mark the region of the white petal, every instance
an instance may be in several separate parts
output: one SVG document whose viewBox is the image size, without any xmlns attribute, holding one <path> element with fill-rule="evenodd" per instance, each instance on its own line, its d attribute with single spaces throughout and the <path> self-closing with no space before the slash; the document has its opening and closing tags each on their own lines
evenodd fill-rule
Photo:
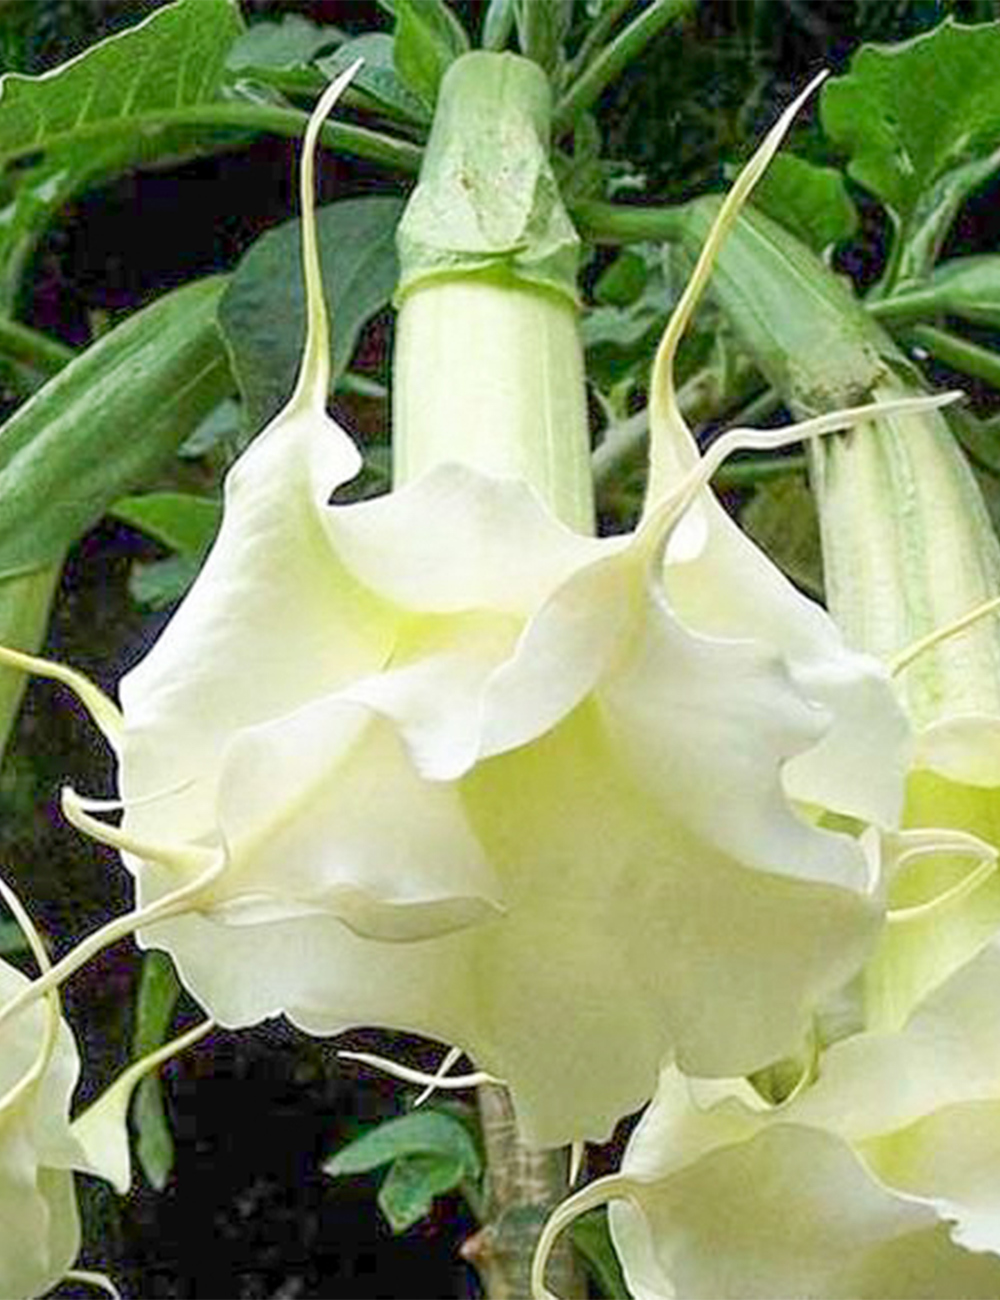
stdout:
<svg viewBox="0 0 1000 1300">
<path fill-rule="evenodd" d="M 128 829 L 146 839 L 210 839 L 214 833 L 215 784 L 222 750 L 236 730 L 288 713 L 303 703 L 381 665 L 391 645 L 392 613 L 371 597 L 340 565 L 326 533 L 325 503 L 330 492 L 356 464 L 356 453 L 344 434 L 325 417 L 278 416 L 278 420 L 251 445 L 227 478 L 225 514 L 220 535 L 198 580 L 152 650 L 120 685 L 127 726 L 121 770 L 122 794 L 128 802 L 174 789 L 173 796 L 128 811 Z"/>
<path fill-rule="evenodd" d="M 289 717 L 239 733 L 228 750 L 220 782 L 219 822 L 231 862 L 206 904 L 264 898 L 271 904 L 270 919 L 307 910 L 328 911 L 368 938 L 423 939 L 495 914 L 501 901 L 499 884 L 467 822 L 456 788 L 421 780 L 388 725 L 371 719 L 366 710 L 334 698 L 313 703 Z"/>
<path fill-rule="evenodd" d="M 974 1251 L 989 1251 L 1000 1257 L 1000 1098 L 947 1106 L 896 1133 L 862 1144 L 862 1157 L 882 1181 L 898 1190 L 927 1199 L 942 1217 L 952 1223 L 951 1236 L 956 1243 Z"/>
<path fill-rule="evenodd" d="M 613 1238 L 630 1285 L 641 1298 L 682 1296 L 694 1300 L 768 1300 L 792 1296 L 806 1300 L 854 1300 L 859 1297 L 899 1300 L 936 1296 L 991 1297 L 1000 1279 L 1000 1262 L 968 1254 L 949 1244 L 931 1208 L 881 1188 L 846 1144 L 830 1134 L 783 1124 L 767 1129 L 745 1142 L 715 1150 L 661 1182 L 636 1185 L 641 1209 L 614 1203 L 610 1211 Z"/>
<path fill-rule="evenodd" d="M 389 495 L 336 510 L 333 525 L 338 554 L 355 575 L 374 592 L 404 608 L 425 613 L 450 613 L 483 609 L 526 616 L 583 563 L 607 553 L 608 542 L 579 535 L 560 523 L 527 484 L 513 479 L 493 479 L 458 463 L 441 465 Z"/>
<path fill-rule="evenodd" d="M 689 627 L 712 635 L 757 640 L 783 656 L 794 680 L 806 696 L 828 711 L 830 726 L 820 744 L 788 765 L 785 785 L 792 797 L 887 827 L 898 825 L 903 799 L 903 780 L 910 754 L 910 732 L 884 667 L 871 657 L 848 651 L 831 620 L 820 607 L 800 594 L 770 561 L 735 525 L 708 489 L 695 504 L 698 529 L 688 528 L 684 550 L 669 547 L 665 581 L 671 603 Z"/>
<path fill-rule="evenodd" d="M 996 990 L 1000 987 L 1000 949 L 994 944 L 984 949 L 924 1001 L 899 1033 L 863 1033 L 834 1044 L 824 1055 L 819 1080 L 786 1109 L 786 1117 L 830 1129 L 857 1141 L 901 1128 L 942 1107 L 959 1102 L 994 1096 L 1000 1073 L 1000 1018 L 997 1014 Z"/>
</svg>

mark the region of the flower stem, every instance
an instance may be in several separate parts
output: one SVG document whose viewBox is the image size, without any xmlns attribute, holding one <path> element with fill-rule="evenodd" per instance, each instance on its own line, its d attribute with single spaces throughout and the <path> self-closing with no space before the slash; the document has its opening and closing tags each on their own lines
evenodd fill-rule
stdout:
<svg viewBox="0 0 1000 1300">
<path fill-rule="evenodd" d="M 905 331 L 903 338 L 907 342 L 924 348 L 938 360 L 966 374 L 983 380 L 995 387 L 1000 389 L 1000 355 L 959 336 L 929 325 L 919 325 Z"/>
<path fill-rule="evenodd" d="M 554 125 L 557 132 L 570 128 L 588 108 L 593 105 L 607 85 L 617 78 L 642 50 L 667 24 L 690 11 L 693 0 L 652 0 L 648 7 L 594 58 L 591 63 L 570 87 L 555 108 Z"/>
<path fill-rule="evenodd" d="M 479 1272 L 488 1300 L 529 1300 L 532 1258 L 542 1229 L 553 1208 L 567 1194 L 568 1156 L 566 1149 L 541 1151 L 528 1148 L 520 1138 L 509 1093 L 498 1084 L 480 1084 L 477 1093 L 487 1164 L 486 1221 L 482 1229 L 466 1242 L 461 1253 Z M 562 1300 L 581 1300 L 588 1294 L 585 1277 L 573 1254 L 567 1237 L 553 1250 L 549 1273 Z"/>
<path fill-rule="evenodd" d="M 0 314 L 0 352 L 16 362 L 30 366 L 48 376 L 56 374 L 74 358 L 76 352 L 57 340 L 28 326 Z"/>
</svg>

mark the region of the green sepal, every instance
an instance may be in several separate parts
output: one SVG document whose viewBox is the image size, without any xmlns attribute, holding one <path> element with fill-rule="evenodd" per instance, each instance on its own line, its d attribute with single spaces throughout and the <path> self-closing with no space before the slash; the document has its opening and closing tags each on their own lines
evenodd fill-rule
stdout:
<svg viewBox="0 0 1000 1300">
<path fill-rule="evenodd" d="M 486 273 L 554 290 L 575 303 L 579 240 L 562 203 L 549 160 L 552 103 L 548 81 L 538 65 L 513 54 L 473 51 L 455 60 L 442 80 L 436 114 L 418 183 L 398 228 L 397 239 L 401 268 L 397 304 L 411 291 L 431 279 L 473 273 Z"/>
</svg>

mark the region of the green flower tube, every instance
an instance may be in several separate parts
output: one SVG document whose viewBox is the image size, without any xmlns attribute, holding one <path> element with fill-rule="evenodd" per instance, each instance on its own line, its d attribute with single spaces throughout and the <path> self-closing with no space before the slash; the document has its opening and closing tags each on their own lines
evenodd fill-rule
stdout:
<svg viewBox="0 0 1000 1300">
<path fill-rule="evenodd" d="M 459 58 L 446 73 L 418 185 L 397 232 L 401 266 L 393 375 L 393 477 L 399 487 L 439 463 L 458 460 L 487 474 L 530 482 L 562 521 L 579 532 L 592 533 L 594 513 L 582 344 L 578 333 L 575 279 L 580 242 L 562 204 L 549 161 L 551 99 L 548 80 L 537 64 L 517 56 L 474 52 Z"/>
</svg>

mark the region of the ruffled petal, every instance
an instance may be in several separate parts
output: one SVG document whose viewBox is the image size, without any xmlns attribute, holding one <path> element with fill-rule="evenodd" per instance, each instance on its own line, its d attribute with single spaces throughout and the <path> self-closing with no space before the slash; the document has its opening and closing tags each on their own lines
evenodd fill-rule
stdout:
<svg viewBox="0 0 1000 1300">
<path fill-rule="evenodd" d="M 994 1295 L 1000 1279 L 1000 1261 L 968 1253 L 951 1244 L 931 1207 L 881 1187 L 843 1140 L 820 1131 L 780 1123 L 743 1142 L 713 1151 L 659 1182 L 633 1183 L 635 1203 L 613 1204 L 610 1210 L 612 1235 L 632 1292 L 640 1300 L 681 1296 L 699 1300 L 773 1300 L 777 1296 L 807 1297 L 811 1300 L 912 1300 L 916 1297 L 986 1297 Z M 635 1150 L 643 1141 L 641 1124 L 629 1146 Z"/>
<path fill-rule="evenodd" d="M 199 578 L 150 653 L 120 683 L 126 723 L 120 780 L 123 797 L 131 805 L 156 793 L 165 797 L 128 810 L 128 830 L 143 838 L 199 840 L 213 837 L 216 783 L 222 752 L 236 731 L 296 710 L 299 706 L 381 666 L 392 647 L 393 613 L 363 588 L 340 563 L 326 531 L 325 504 L 331 490 L 357 467 L 357 454 L 346 435 L 324 416 L 282 416 L 250 446 L 227 478 L 223 527 Z"/>
<path fill-rule="evenodd" d="M 386 496 L 336 509 L 330 522 L 340 559 L 370 590 L 402 608 L 422 613 L 450 613 L 479 609 L 528 616 L 580 566 L 607 553 L 609 542 L 573 532 L 555 517 L 532 488 L 518 480 L 490 477 L 459 463 L 445 463 Z"/>
<path fill-rule="evenodd" d="M 873 657 L 850 651 L 826 611 L 798 592 L 765 555 L 745 536 L 706 488 L 694 506 L 692 520 L 682 522 L 679 539 L 668 547 L 665 581 L 671 603 L 689 627 L 707 634 L 732 639 L 745 638 L 768 646 L 782 657 L 801 693 L 827 711 L 828 721 L 824 736 L 813 748 L 790 763 L 785 771 L 786 790 L 797 799 L 887 828 L 898 826 L 903 804 L 903 785 L 912 747 L 910 728 L 893 691 L 887 670 Z"/>
<path fill-rule="evenodd" d="M 1000 1163 L 1000 1098 L 947 1106 L 893 1134 L 864 1143 L 861 1148 L 865 1162 L 882 1181 L 893 1188 L 931 1203 L 941 1218 L 951 1224 L 951 1237 L 957 1244 L 974 1251 L 988 1251 L 1000 1257 L 1000 1179 L 996 1176 Z"/>
<path fill-rule="evenodd" d="M 836 1043 L 824 1054 L 819 1079 L 789 1105 L 784 1114 L 790 1119 L 835 1131 L 855 1141 L 900 1129 L 945 1106 L 996 1096 L 1000 1071 L 1000 1018 L 997 1014 L 996 990 L 1000 987 L 1000 948 L 994 943 L 950 977 L 919 1006 L 902 1029 L 895 1033 L 863 1033 Z"/>
<path fill-rule="evenodd" d="M 422 805 L 400 794 L 400 831 L 380 825 L 357 794 L 330 784 L 310 791 L 306 810 L 289 819 L 288 835 L 316 835 L 331 863 L 356 846 L 361 860 L 384 838 L 386 857 L 374 856 L 387 915 L 429 871 L 454 872 L 455 891 L 487 864 L 498 882 L 502 913 L 464 929 L 399 944 L 390 930 L 291 919 L 241 927 L 187 917 L 150 927 L 147 938 L 173 952 L 188 986 L 222 1023 L 240 1024 L 283 1010 L 304 1027 L 321 1033 L 372 1022 L 420 1032 L 463 1047 L 478 1065 L 510 1083 L 524 1132 L 542 1146 L 580 1137 L 605 1138 L 618 1117 L 650 1095 L 661 1056 L 675 1046 L 700 1069 L 753 1068 L 798 1041 L 813 1001 L 857 967 L 879 918 L 876 906 L 851 890 L 750 871 L 701 841 L 646 796 L 619 763 L 596 704 L 587 704 L 537 742 L 481 763 L 456 786 L 436 790 L 450 818 L 457 796 L 467 821 L 450 823 L 439 864 L 418 837 L 430 816 L 427 790 L 409 775 Z M 288 751 L 253 742 L 262 780 L 270 761 L 299 781 L 291 732 Z M 364 732 L 390 799 L 396 807 L 387 733 Z M 297 854 L 275 846 L 275 870 L 263 874 L 294 882 Z M 252 805 L 269 797 L 251 782 L 243 793 Z M 339 778 L 365 785 L 364 763 Z M 468 862 L 454 856 L 470 831 Z M 480 898 L 494 898 L 485 880 Z M 352 877 L 360 867 L 345 855 Z"/>
<path fill-rule="evenodd" d="M 329 912 L 363 936 L 386 940 L 420 940 L 482 920 L 499 912 L 503 890 L 468 823 L 457 791 L 452 785 L 429 783 L 419 776 L 391 729 L 363 709 L 335 698 L 315 702 L 289 717 L 239 733 L 228 750 L 221 779 L 218 816 L 231 864 L 201 905 L 234 923 L 281 919 L 310 911 Z"/>
</svg>

